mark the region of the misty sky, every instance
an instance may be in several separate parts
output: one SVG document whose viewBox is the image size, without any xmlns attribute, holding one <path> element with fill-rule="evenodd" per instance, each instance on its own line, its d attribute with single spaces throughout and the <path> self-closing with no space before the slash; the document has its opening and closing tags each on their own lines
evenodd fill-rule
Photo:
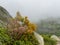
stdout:
<svg viewBox="0 0 60 45">
<path fill-rule="evenodd" d="M 3 6 L 10 14 L 11 15 L 14 17 L 15 16 L 17 11 L 18 11 L 24 16 L 28 16 L 31 21 L 37 21 L 41 19 L 43 19 L 49 17 L 60 17 L 60 0 L 0 0 L 0 6 Z"/>
</svg>

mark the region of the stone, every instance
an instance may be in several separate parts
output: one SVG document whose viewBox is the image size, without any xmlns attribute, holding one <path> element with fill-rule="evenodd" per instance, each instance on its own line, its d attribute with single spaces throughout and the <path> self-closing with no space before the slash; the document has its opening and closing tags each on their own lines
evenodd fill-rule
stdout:
<svg viewBox="0 0 60 45">
<path fill-rule="evenodd" d="M 44 40 L 42 36 L 35 32 L 34 33 L 34 34 L 39 43 L 39 45 L 44 45 Z"/>
</svg>

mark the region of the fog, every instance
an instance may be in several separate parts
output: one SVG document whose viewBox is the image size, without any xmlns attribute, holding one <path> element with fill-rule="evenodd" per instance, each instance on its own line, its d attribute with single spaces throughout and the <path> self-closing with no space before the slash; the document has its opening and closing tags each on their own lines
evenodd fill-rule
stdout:
<svg viewBox="0 0 60 45">
<path fill-rule="evenodd" d="M 4 7 L 10 14 L 11 16 L 15 17 L 17 11 L 18 11 L 24 16 L 28 16 L 30 20 L 36 22 L 42 19 L 44 19 L 48 17 L 60 17 L 60 0 L 0 0 L 0 6 Z"/>
</svg>

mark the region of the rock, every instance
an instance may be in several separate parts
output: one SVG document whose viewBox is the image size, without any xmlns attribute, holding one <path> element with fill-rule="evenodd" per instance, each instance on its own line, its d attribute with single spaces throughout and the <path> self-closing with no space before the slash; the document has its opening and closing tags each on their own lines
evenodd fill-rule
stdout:
<svg viewBox="0 0 60 45">
<path fill-rule="evenodd" d="M 35 32 L 34 33 L 34 34 L 39 43 L 39 45 L 44 45 L 44 41 L 42 36 Z"/>
<path fill-rule="evenodd" d="M 4 9 L 4 8 L 0 6 L 0 20 L 4 21 L 2 22 L 7 22 L 9 18 L 12 18 L 8 12 L 8 11 Z"/>
<path fill-rule="evenodd" d="M 54 40 L 55 40 L 59 42 L 60 41 L 59 37 L 55 36 L 57 35 L 53 35 L 50 37 Z"/>
<path fill-rule="evenodd" d="M 8 11 L 4 9 L 4 8 L 0 6 L 0 27 L 3 26 L 3 27 L 9 22 L 9 18 L 12 18 L 8 12 Z"/>
</svg>

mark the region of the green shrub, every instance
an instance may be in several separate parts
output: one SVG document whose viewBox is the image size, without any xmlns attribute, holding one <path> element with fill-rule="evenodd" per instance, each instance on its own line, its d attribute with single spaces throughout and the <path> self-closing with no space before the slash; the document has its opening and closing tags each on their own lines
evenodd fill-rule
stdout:
<svg viewBox="0 0 60 45">
<path fill-rule="evenodd" d="M 56 41 L 52 39 L 51 39 L 49 35 L 42 35 L 44 38 L 45 45 L 56 45 Z"/>
<path fill-rule="evenodd" d="M 29 41 L 25 41 L 27 42 L 21 41 L 15 41 L 13 45 L 34 45 Z"/>
<path fill-rule="evenodd" d="M 6 44 L 10 43 L 11 39 L 7 34 L 6 32 L 8 31 L 4 28 L 1 28 L 0 26 L 0 45 L 8 45 Z"/>
<path fill-rule="evenodd" d="M 7 31 L 8 33 L 7 29 L 3 28 L 0 28 L 0 45 L 38 45 L 39 44 L 35 37 L 33 33 L 29 34 L 31 33 L 22 34 L 22 35 L 19 40 L 15 40 L 10 37 L 10 35 L 8 35 Z"/>
</svg>

